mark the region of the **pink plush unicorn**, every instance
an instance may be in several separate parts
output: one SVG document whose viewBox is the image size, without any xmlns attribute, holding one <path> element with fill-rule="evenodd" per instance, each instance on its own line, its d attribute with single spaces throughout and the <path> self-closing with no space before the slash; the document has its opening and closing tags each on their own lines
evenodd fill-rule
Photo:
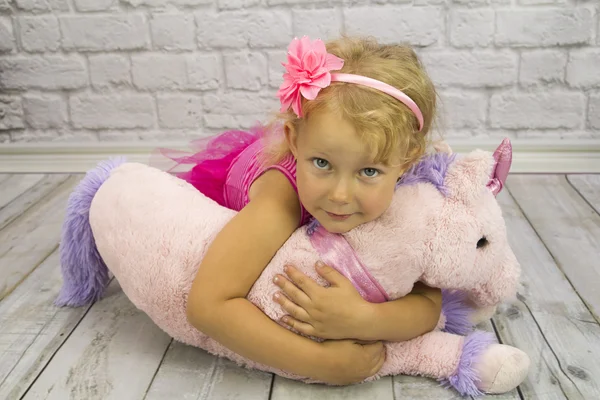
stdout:
<svg viewBox="0 0 600 400">
<path fill-rule="evenodd" d="M 464 395 L 505 392 L 514 388 L 525 379 L 529 366 L 529 357 L 517 348 L 496 343 L 492 334 L 468 329 L 493 314 L 498 303 L 514 299 L 520 273 L 520 267 L 509 245 L 503 217 L 495 197 L 502 188 L 511 162 L 511 145 L 506 139 L 494 153 L 477 150 L 460 157 L 450 152 L 440 152 L 427 156 L 399 181 L 391 207 L 378 219 L 358 227 L 344 235 L 330 234 L 314 223 L 298 229 L 273 258 L 249 293 L 248 299 L 275 321 L 279 321 L 284 311 L 271 299 L 278 289 L 271 279 L 289 263 L 322 284 L 326 284 L 312 268 L 320 258 L 349 278 L 364 298 L 370 301 L 384 301 L 401 297 L 409 293 L 417 281 L 444 289 L 443 314 L 438 329 L 409 341 L 386 343 L 386 360 L 380 371 L 369 379 L 398 374 L 421 375 L 437 379 Z M 64 285 L 56 304 L 78 306 L 100 299 L 108 281 L 108 271 L 112 272 L 131 301 L 174 339 L 235 361 L 241 365 L 275 373 L 288 378 L 309 381 L 306 377 L 298 376 L 247 360 L 221 345 L 189 324 L 186 317 L 186 299 L 198 267 L 209 244 L 235 212 L 220 206 L 180 179 L 142 164 L 109 161 L 89 172 L 71 196 L 64 225 L 61 252 Z"/>
</svg>

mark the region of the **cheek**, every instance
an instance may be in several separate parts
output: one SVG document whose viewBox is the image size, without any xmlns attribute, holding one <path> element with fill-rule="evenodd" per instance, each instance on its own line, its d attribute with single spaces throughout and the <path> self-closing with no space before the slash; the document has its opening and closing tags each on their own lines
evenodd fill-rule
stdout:
<svg viewBox="0 0 600 400">
<path fill-rule="evenodd" d="M 387 210 L 391 203 L 393 196 L 393 191 L 391 192 L 385 188 L 379 188 L 376 190 L 366 190 L 364 195 L 361 200 L 362 200 L 362 207 L 366 214 L 368 214 L 374 217 L 378 216 Z"/>
<path fill-rule="evenodd" d="M 319 189 L 319 180 L 314 178 L 311 173 L 299 168 L 297 171 L 296 181 L 298 189 L 299 196 L 301 201 L 304 205 L 309 205 L 310 201 L 311 202 L 318 197 Z"/>
</svg>

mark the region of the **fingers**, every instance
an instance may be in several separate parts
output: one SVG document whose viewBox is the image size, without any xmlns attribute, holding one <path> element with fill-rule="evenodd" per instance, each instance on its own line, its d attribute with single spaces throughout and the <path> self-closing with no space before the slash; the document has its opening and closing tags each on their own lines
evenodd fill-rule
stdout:
<svg viewBox="0 0 600 400">
<path fill-rule="evenodd" d="M 347 283 L 348 279 L 333 268 L 319 261 L 316 264 L 316 269 L 319 275 L 325 279 L 328 282 L 333 285 L 338 287 Z"/>
<path fill-rule="evenodd" d="M 310 305 L 311 301 L 307 294 L 301 290 L 291 282 L 281 275 L 277 275 L 274 279 L 274 283 L 281 288 L 284 294 L 295 303 L 305 309 Z"/>
<path fill-rule="evenodd" d="M 370 372 L 370 376 L 376 374 L 382 367 L 385 361 L 386 357 L 385 346 L 384 348 L 383 342 L 379 341 L 372 344 L 365 345 L 365 347 L 369 347 L 369 351 L 371 356 L 374 363 Z"/>
<path fill-rule="evenodd" d="M 385 349 L 384 345 L 382 341 L 376 341 L 378 342 L 374 342 L 367 344 L 362 345 L 366 348 L 366 349 L 369 355 L 371 356 L 373 360 L 377 358 L 381 357 L 385 358 Z"/>
<path fill-rule="evenodd" d="M 354 339 L 354 341 L 358 344 L 365 345 L 369 345 L 374 344 L 380 342 L 378 343 L 382 342 L 378 340 L 360 340 Z"/>
<path fill-rule="evenodd" d="M 289 316 L 282 317 L 282 322 L 302 334 L 310 336 L 315 336 L 315 330 L 313 326 L 307 323 L 300 321 Z"/>
<path fill-rule="evenodd" d="M 281 305 L 282 309 L 294 318 L 301 321 L 306 322 L 310 322 L 310 317 L 306 311 L 301 307 L 292 302 L 281 293 L 276 293 L 274 296 L 274 300 Z"/>
<path fill-rule="evenodd" d="M 373 353 L 371 354 L 377 354 L 383 351 L 384 350 L 384 346 L 383 342 L 379 340 L 380 341 L 375 341 L 365 342 L 367 343 L 363 345 L 369 348 Z"/>
<path fill-rule="evenodd" d="M 307 276 L 295 268 L 291 266 L 285 266 L 284 270 L 292 282 L 311 298 L 312 294 L 321 287 L 317 283 Z"/>
<path fill-rule="evenodd" d="M 416 282 L 413 287 L 411 294 L 417 294 L 425 297 L 429 299 L 438 307 L 442 307 L 442 293 L 441 289 L 437 288 L 430 287 L 421 282 Z"/>
<path fill-rule="evenodd" d="M 371 375 L 373 375 L 377 373 L 382 367 L 386 359 L 385 351 L 382 349 L 379 353 L 377 362 L 374 367 L 371 371 Z"/>
</svg>

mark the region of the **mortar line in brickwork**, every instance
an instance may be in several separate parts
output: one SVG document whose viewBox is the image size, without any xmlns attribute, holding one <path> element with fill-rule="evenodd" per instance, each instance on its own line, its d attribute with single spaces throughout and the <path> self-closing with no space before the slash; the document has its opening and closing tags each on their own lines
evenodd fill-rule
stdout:
<svg viewBox="0 0 600 400">
<path fill-rule="evenodd" d="M 151 26 L 151 20 L 150 16 L 152 11 L 146 10 L 143 14 L 146 24 L 145 22 L 145 27 L 147 32 L 149 44 L 149 49 L 147 50 L 154 51 L 154 43 Z"/>
<path fill-rule="evenodd" d="M 72 129 L 76 129 L 73 119 L 72 109 L 71 104 L 71 100 L 72 96 L 80 95 L 86 93 L 90 95 L 98 94 L 98 89 L 94 86 L 92 81 L 91 64 L 90 59 L 89 61 L 90 54 L 83 54 L 84 65 L 87 71 L 88 85 L 89 86 L 74 90 L 61 90 L 66 102 L 67 117 L 68 121 L 68 126 Z M 100 138 L 98 132 L 94 131 L 93 134 L 98 141 Z"/>
<path fill-rule="evenodd" d="M 596 21 L 596 37 L 594 37 L 594 39 L 596 43 L 596 45 L 600 46 L 600 8 L 596 9 L 596 19 L 599 21 Z"/>
<path fill-rule="evenodd" d="M 130 52 L 127 54 L 126 54 L 129 64 L 128 69 L 131 86 L 134 89 L 132 90 L 137 90 L 136 86 L 135 88 L 135 83 L 133 74 L 133 70 L 132 53 Z"/>
<path fill-rule="evenodd" d="M 78 11 L 75 5 L 75 0 L 67 0 L 67 5 L 68 3 L 69 9 L 68 14 L 76 14 Z"/>
<path fill-rule="evenodd" d="M 23 48 L 21 38 L 20 30 L 20 26 L 21 18 L 18 16 L 12 20 L 15 22 L 11 24 L 15 41 L 16 50 L 20 53 L 25 51 Z"/>
<path fill-rule="evenodd" d="M 567 84 L 567 73 L 568 67 L 571 61 L 571 50 L 569 49 L 565 49 L 567 58 L 563 72 L 563 82 L 566 86 Z"/>
<path fill-rule="evenodd" d="M 452 24 L 451 18 L 452 18 L 450 10 L 444 10 L 444 19 L 443 17 L 444 25 L 444 29 L 439 31 L 441 32 L 443 43 L 441 43 L 442 46 L 452 46 L 451 35 L 451 22 Z"/>
<path fill-rule="evenodd" d="M 590 106 L 591 100 L 591 91 L 588 91 L 588 92 L 585 98 L 584 116 L 583 127 L 584 130 L 588 129 L 592 130 L 592 128 L 590 110 L 591 104 Z"/>
<path fill-rule="evenodd" d="M 221 94 L 227 91 L 227 81 L 225 63 L 225 56 L 223 53 L 223 49 L 218 50 L 219 57 L 219 61 L 221 69 L 221 73 L 222 77 L 218 90 L 220 90 Z"/>
<path fill-rule="evenodd" d="M 198 22 L 195 14 L 192 14 L 193 27 L 194 31 L 194 45 L 193 54 L 200 50 L 200 47 L 198 37 Z M 187 72 L 187 65 L 186 67 L 186 74 Z M 185 78 L 188 80 L 189 76 Z"/>
<path fill-rule="evenodd" d="M 155 92 L 150 94 L 153 100 L 152 104 L 153 108 L 153 112 L 154 116 L 153 121 L 153 128 L 159 130 L 162 128 L 160 122 L 159 112 L 158 101 L 158 93 Z"/>
<path fill-rule="evenodd" d="M 486 88 L 485 91 L 487 99 L 487 104 L 485 118 L 484 124 L 487 129 L 491 129 L 491 101 L 493 93 L 494 92 L 490 88 Z"/>
<path fill-rule="evenodd" d="M 92 79 L 91 65 L 90 58 L 89 60 L 90 55 L 86 54 L 85 56 L 84 54 L 84 61 L 85 67 L 87 71 L 88 83 L 90 90 L 91 88 L 92 93 L 96 91 L 95 90 Z"/>
<path fill-rule="evenodd" d="M 516 85 L 517 89 L 523 88 L 522 87 L 521 82 L 521 71 L 523 54 L 523 50 L 517 50 L 518 55 L 516 73 Z"/>
</svg>

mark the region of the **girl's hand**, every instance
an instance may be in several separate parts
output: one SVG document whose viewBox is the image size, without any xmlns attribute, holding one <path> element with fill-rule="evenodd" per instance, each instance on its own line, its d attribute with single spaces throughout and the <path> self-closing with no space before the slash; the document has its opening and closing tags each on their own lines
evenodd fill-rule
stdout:
<svg viewBox="0 0 600 400">
<path fill-rule="evenodd" d="M 347 385 L 361 382 L 379 372 L 385 361 L 386 357 L 386 352 L 385 347 L 381 341 L 369 343 L 352 340 L 328 340 L 320 344 L 324 348 L 323 358 L 323 371 L 318 378 L 329 384 L 338 385 Z"/>
<path fill-rule="evenodd" d="M 282 317 L 282 322 L 303 334 L 328 339 L 335 339 L 358 338 L 362 321 L 362 316 L 369 312 L 370 304 L 362 298 L 349 280 L 334 269 L 321 263 L 317 263 L 316 270 L 331 286 L 326 288 L 321 286 L 298 270 L 290 266 L 284 268 L 289 279 L 282 275 L 275 276 L 275 283 L 283 290 L 275 295 L 275 300 L 289 315 Z"/>
</svg>

